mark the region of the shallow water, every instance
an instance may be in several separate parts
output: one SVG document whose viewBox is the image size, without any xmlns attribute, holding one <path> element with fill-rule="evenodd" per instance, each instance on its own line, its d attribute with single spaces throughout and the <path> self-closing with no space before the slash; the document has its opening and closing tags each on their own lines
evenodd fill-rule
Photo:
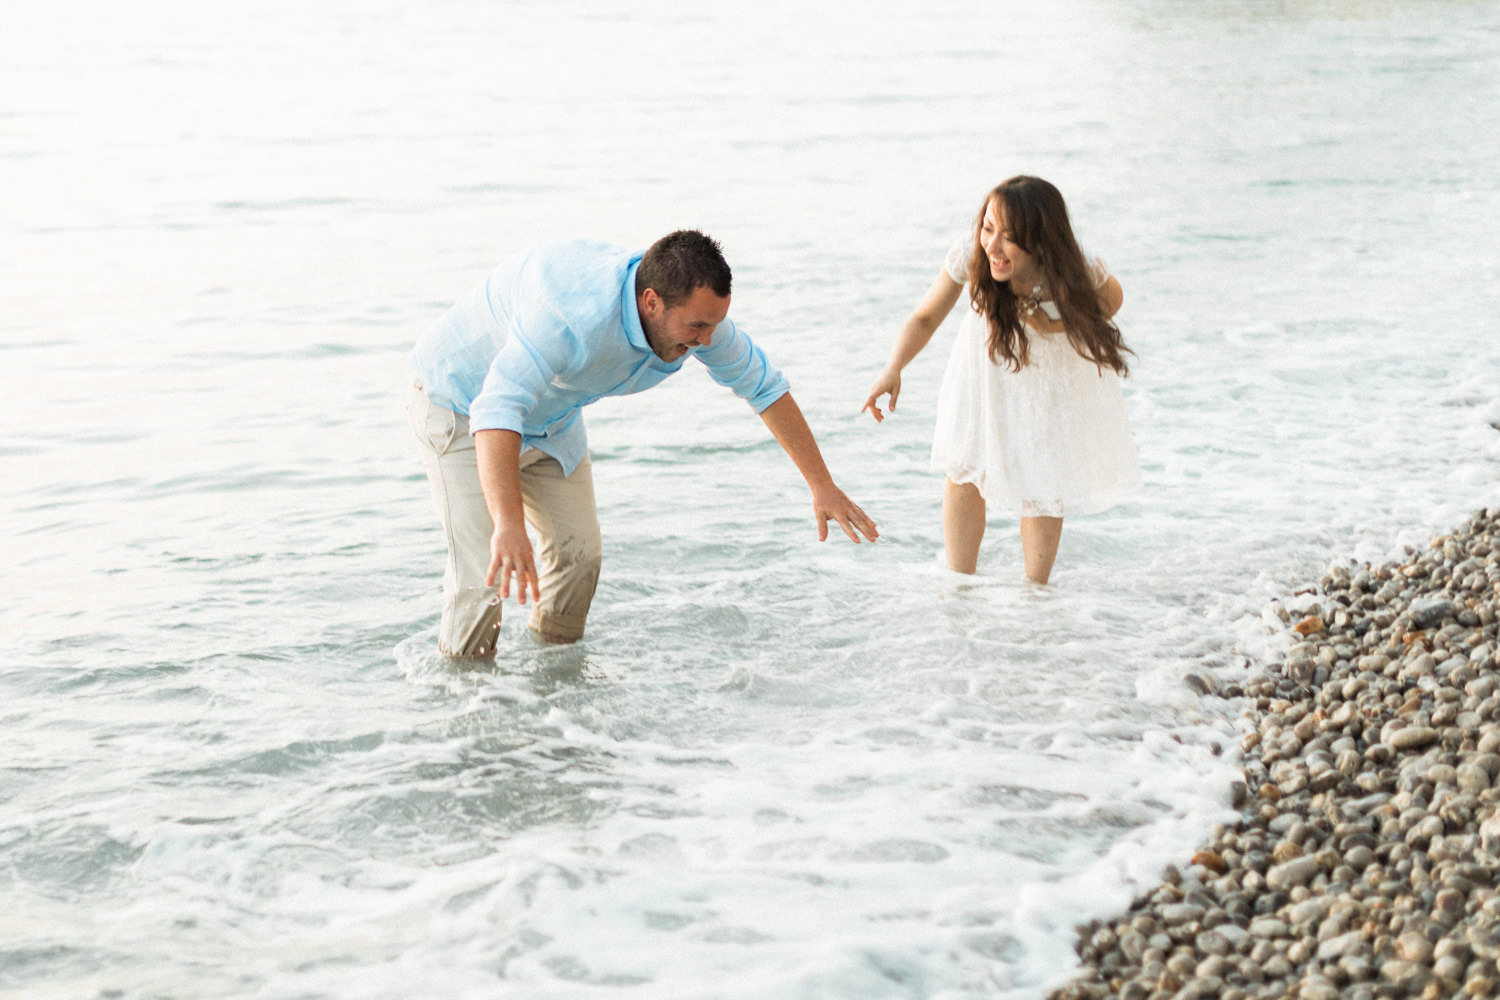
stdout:
<svg viewBox="0 0 1500 1000">
<path fill-rule="evenodd" d="M 78 997 L 1034 997 L 1069 974 L 1074 923 L 1119 907 L 1228 814 L 1233 714 L 1195 696 L 1185 673 L 1231 678 L 1282 643 L 1262 611 L 1340 558 L 1380 559 L 1500 500 L 1496 100 L 1500 10 L 1484 3 L 1055 3 L 1044 13 L 846 2 L 679 14 L 668 3 L 262 2 L 216 11 L 179 1 L 21 0 L 0 14 L 0 187 L 10 193 L 0 266 L 0 497 L 8 565 L 0 591 L 0 995 Z M 453 666 L 434 652 L 442 543 L 400 409 L 406 349 L 424 325 L 506 253 L 539 239 L 582 234 L 639 246 L 683 224 L 721 237 L 737 274 L 734 315 L 785 369 L 839 480 L 882 524 L 880 544 L 816 543 L 804 487 L 757 420 L 697 371 L 589 413 L 607 564 L 587 640 L 571 650 L 538 647 L 511 615 L 506 656 L 480 670 Z M 1126 393 L 1148 489 L 1106 515 L 1069 522 L 1051 588 L 1022 584 L 1014 521 L 996 516 L 975 580 L 940 568 L 939 481 L 926 468 L 933 402 L 952 327 L 908 371 L 899 412 L 879 428 L 856 412 L 895 332 L 989 185 L 1021 170 L 1053 178 L 1069 197 L 1077 229 L 1125 285 L 1124 333 L 1139 355 Z"/>
</svg>

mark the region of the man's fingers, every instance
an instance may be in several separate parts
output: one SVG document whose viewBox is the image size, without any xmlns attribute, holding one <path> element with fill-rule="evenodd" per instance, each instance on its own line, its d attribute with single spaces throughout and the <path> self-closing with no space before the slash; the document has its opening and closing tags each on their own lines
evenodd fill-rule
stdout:
<svg viewBox="0 0 1500 1000">
<path fill-rule="evenodd" d="M 539 600 L 539 587 L 537 573 L 533 562 L 528 559 L 513 561 L 506 572 L 507 587 L 508 591 L 510 573 L 514 572 L 516 588 L 516 598 L 519 604 L 524 606 L 527 602 L 528 587 L 533 600 Z M 508 592 L 501 595 L 508 596 Z"/>
<path fill-rule="evenodd" d="M 859 506 L 854 506 L 851 520 L 855 529 L 864 535 L 865 539 L 873 542 L 878 539 L 879 533 L 874 521 Z M 854 541 L 859 542 L 858 537 Z"/>
<path fill-rule="evenodd" d="M 527 592 L 529 587 L 533 600 L 539 600 L 540 594 L 539 580 L 534 564 L 508 559 L 499 559 L 497 567 L 493 565 L 486 579 L 486 586 L 498 586 L 501 599 L 508 599 L 511 595 L 512 576 L 514 577 L 516 597 L 519 603 L 524 605 L 527 600 Z"/>
<path fill-rule="evenodd" d="M 862 541 L 856 533 L 863 534 L 866 539 L 873 542 L 878 539 L 879 533 L 874 521 L 861 508 L 851 503 L 845 515 L 838 518 L 840 524 L 852 541 L 858 544 Z"/>
<path fill-rule="evenodd" d="M 870 541 L 875 541 L 879 536 L 875 523 L 865 512 L 856 506 L 851 505 L 848 509 L 835 511 L 819 510 L 815 512 L 819 528 L 819 541 L 825 541 L 828 535 L 827 521 L 831 519 L 835 521 L 850 540 L 856 544 L 862 544 L 861 534 Z"/>
<path fill-rule="evenodd" d="M 500 599 L 508 599 L 511 595 L 513 576 L 515 587 L 515 595 L 518 602 L 523 605 L 527 602 L 528 590 L 533 601 L 540 601 L 540 589 L 539 576 L 533 559 L 527 554 L 519 558 L 497 553 L 493 558 L 485 579 L 485 586 L 498 587 Z"/>
</svg>

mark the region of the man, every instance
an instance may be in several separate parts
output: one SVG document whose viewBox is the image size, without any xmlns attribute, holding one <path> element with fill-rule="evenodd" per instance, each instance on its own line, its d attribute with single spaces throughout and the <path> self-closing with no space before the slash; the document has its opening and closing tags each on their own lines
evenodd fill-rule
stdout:
<svg viewBox="0 0 1500 1000">
<path fill-rule="evenodd" d="M 493 655 L 502 609 L 514 579 L 518 603 L 534 599 L 529 625 L 543 641 L 568 644 L 581 638 L 599 574 L 601 545 L 581 407 L 602 397 L 643 392 L 679 370 L 688 354 L 695 354 L 713 378 L 749 402 L 799 469 L 811 490 L 820 541 L 831 517 L 855 543 L 879 537 L 875 525 L 834 483 L 786 380 L 744 332 L 728 319 L 732 275 L 717 242 L 694 230 L 668 234 L 641 255 L 596 242 L 572 241 L 544 245 L 509 258 L 422 335 L 411 355 L 417 374 L 407 408 L 446 531 L 445 603 L 438 645 L 443 653 L 464 658 Z M 535 554 L 525 528 L 528 521 L 539 537 Z"/>
</svg>

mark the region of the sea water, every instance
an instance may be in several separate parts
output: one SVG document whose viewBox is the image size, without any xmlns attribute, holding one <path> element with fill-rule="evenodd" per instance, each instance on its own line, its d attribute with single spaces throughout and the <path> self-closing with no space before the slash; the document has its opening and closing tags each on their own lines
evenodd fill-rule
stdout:
<svg viewBox="0 0 1500 1000">
<path fill-rule="evenodd" d="M 500 0 L 250 0 L 246 4 L 10 0 L 0 12 L 0 519 L 0 996 L 35 998 L 1032 998 L 1069 976 L 1075 925 L 1120 909 L 1232 813 L 1237 707 L 1202 697 L 1286 646 L 1271 600 L 1295 606 L 1331 562 L 1392 556 L 1500 500 L 1500 272 L 1494 236 L 1500 222 L 1500 6 L 1440 0 L 1060 0 L 1050 5 L 856 2 L 708 5 Z M 694 366 L 650 394 L 601 402 L 587 414 L 607 560 L 587 639 L 571 649 L 538 646 L 512 611 L 493 664 L 449 663 L 435 649 L 443 541 L 400 409 L 409 344 L 504 255 L 542 239 L 584 235 L 638 248 L 682 225 L 718 236 L 736 271 L 733 315 L 785 370 L 840 484 L 880 521 L 880 543 L 818 542 L 805 487 L 756 417 Z M 857 411 L 899 328 L 993 183 L 1020 171 L 1050 177 L 1068 196 L 1079 235 L 1121 278 L 1133 371 L 1125 392 L 1147 488 L 1105 515 L 1068 521 L 1051 586 L 1023 583 L 1015 520 L 995 511 L 976 578 L 941 566 L 940 479 L 927 468 L 934 400 L 954 324 L 908 368 L 898 411 L 879 427 Z"/>
</svg>

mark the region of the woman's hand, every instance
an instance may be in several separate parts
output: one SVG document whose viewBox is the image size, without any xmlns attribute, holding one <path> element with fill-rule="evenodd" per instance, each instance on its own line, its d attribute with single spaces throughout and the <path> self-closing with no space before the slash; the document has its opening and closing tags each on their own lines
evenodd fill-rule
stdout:
<svg viewBox="0 0 1500 1000">
<path fill-rule="evenodd" d="M 860 412 L 870 412 L 877 422 L 883 422 L 884 415 L 878 404 L 879 396 L 889 395 L 889 409 L 894 413 L 901 387 L 900 373 L 886 370 L 876 379 Z"/>
</svg>

